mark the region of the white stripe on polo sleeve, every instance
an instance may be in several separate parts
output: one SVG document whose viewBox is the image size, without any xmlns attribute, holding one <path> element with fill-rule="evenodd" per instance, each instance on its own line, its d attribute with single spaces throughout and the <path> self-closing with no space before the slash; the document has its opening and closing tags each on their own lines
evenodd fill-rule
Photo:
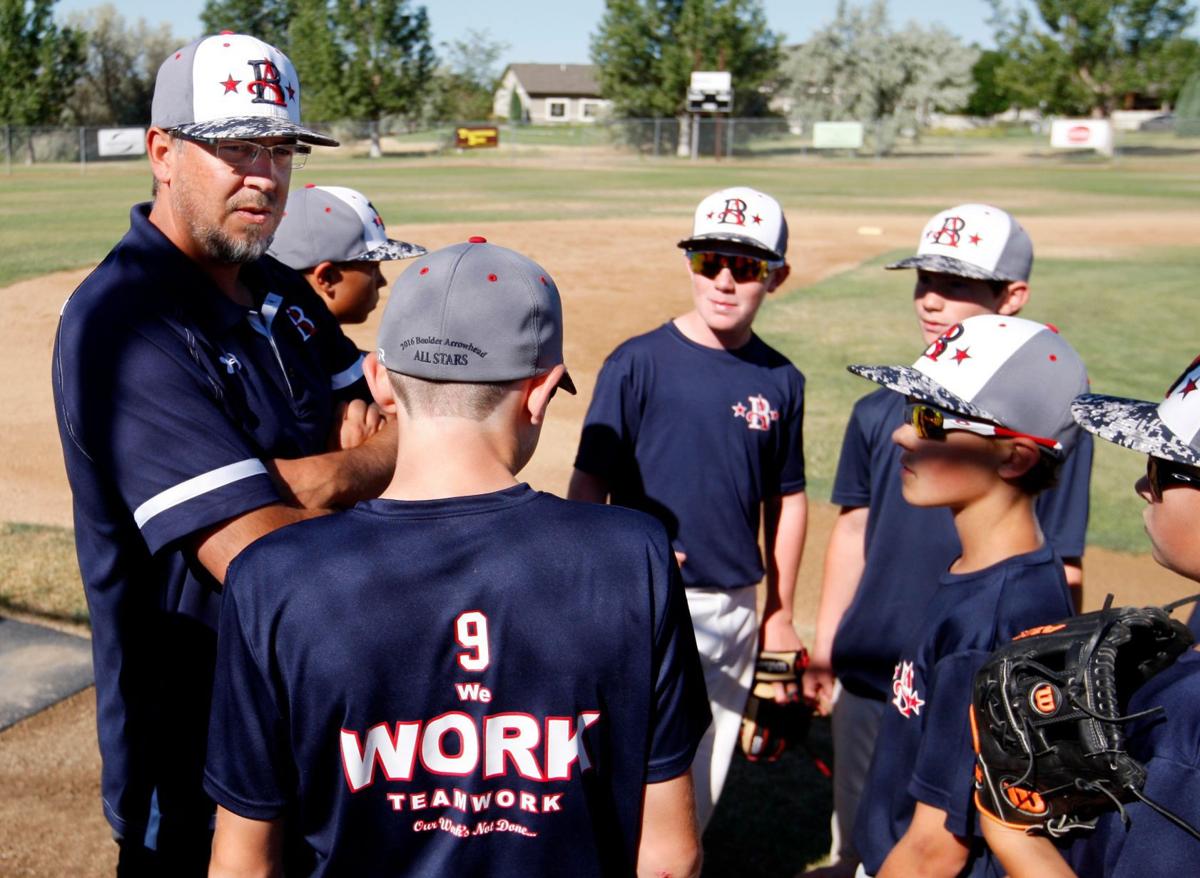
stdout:
<svg viewBox="0 0 1200 878">
<path fill-rule="evenodd" d="M 365 355 L 360 354 L 358 360 L 348 368 L 332 376 L 331 381 L 332 390 L 340 390 L 353 384 L 363 376 L 363 363 Z"/>
<path fill-rule="evenodd" d="M 261 474 L 268 474 L 264 464 L 258 459 L 252 458 L 218 468 L 189 479 L 163 491 L 142 503 L 134 512 L 135 522 L 140 529 L 155 516 L 201 495 L 213 491 L 238 480 Z"/>
</svg>

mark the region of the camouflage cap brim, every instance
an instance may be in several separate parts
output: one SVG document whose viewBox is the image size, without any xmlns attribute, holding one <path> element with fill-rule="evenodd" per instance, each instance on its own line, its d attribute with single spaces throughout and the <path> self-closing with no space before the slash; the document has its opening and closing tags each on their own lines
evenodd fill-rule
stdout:
<svg viewBox="0 0 1200 878">
<path fill-rule="evenodd" d="M 407 259 L 419 257 L 427 254 L 427 249 L 421 245 L 390 239 L 388 241 L 373 248 L 347 261 L 390 261 Z"/>
<path fill-rule="evenodd" d="M 773 261 L 782 262 L 786 257 L 782 254 L 765 246 L 762 242 L 751 237 L 730 233 L 728 234 L 706 234 L 687 238 L 678 242 L 677 246 L 681 249 L 695 251 L 714 250 L 714 246 L 724 242 L 738 245 L 738 251 L 745 250 L 750 254 Z"/>
<path fill-rule="evenodd" d="M 885 266 L 885 270 L 910 269 L 922 269 L 930 272 L 953 275 L 978 280 L 1011 282 L 1016 279 L 1004 277 L 962 260 L 935 254 L 924 254 L 910 257 Z"/>
<path fill-rule="evenodd" d="M 988 412 L 952 393 L 923 373 L 911 367 L 899 366 L 883 366 L 849 365 L 848 371 L 902 394 L 967 417 L 997 423 L 998 419 Z"/>
<path fill-rule="evenodd" d="M 1108 441 L 1139 452 L 1189 465 L 1200 465 L 1200 453 L 1166 426 L 1159 416 L 1157 403 L 1097 394 L 1084 394 L 1076 397 L 1071 406 L 1072 416 L 1082 428 Z"/>
<path fill-rule="evenodd" d="M 333 138 L 310 130 L 284 119 L 261 116 L 243 117 L 224 118 L 203 122 L 196 122 L 175 126 L 172 130 L 189 137 L 205 139 L 225 138 L 250 140 L 277 137 L 290 137 L 304 143 L 323 146 L 340 146 L 339 142 Z"/>
</svg>

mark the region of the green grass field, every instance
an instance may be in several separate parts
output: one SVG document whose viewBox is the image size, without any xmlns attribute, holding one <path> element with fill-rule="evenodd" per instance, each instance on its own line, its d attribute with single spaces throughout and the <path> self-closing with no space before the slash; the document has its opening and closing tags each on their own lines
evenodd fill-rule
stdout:
<svg viewBox="0 0 1200 878">
<path fill-rule="evenodd" d="M 887 213 L 911 221 L 914 231 L 930 215 L 955 201 L 978 200 L 1003 204 L 1019 216 L 1124 216 L 1136 211 L 1193 216 L 1200 201 L 1200 171 L 1193 157 L 1127 158 L 1107 163 L 1037 158 L 995 166 L 974 161 L 782 159 L 714 163 L 622 158 L 585 162 L 565 154 L 366 158 L 317 155 L 294 182 L 334 182 L 367 191 L 391 224 L 669 216 L 685 222 L 697 198 L 717 187 L 742 183 L 772 191 L 788 208 L 794 226 L 820 223 L 822 215 Z M 1129 248 L 1088 260 L 1038 258 L 1028 316 L 1054 322 L 1084 356 L 1095 390 L 1155 398 L 1197 347 L 1191 311 L 1200 275 L 1200 247 L 1174 245 Z M 827 498 L 843 429 L 852 401 L 873 388 L 843 369 L 850 362 L 912 362 L 922 347 L 908 296 L 912 276 L 881 271 L 893 253 L 768 303 L 757 324 L 763 336 L 793 358 L 809 378 L 805 445 L 813 497 Z M 76 166 L 18 166 L 0 181 L 0 287 L 51 271 L 88 265 L 100 259 L 127 228 L 129 204 L 149 198 L 149 168 L 141 164 L 91 166 L 84 174 Z M 82 603 L 47 594 L 44 584 L 69 571 L 72 596 L 77 592 L 66 533 L 50 528 L 0 531 L 0 604 L 43 612 L 67 619 L 81 618 Z M 1089 538 L 1092 544 L 1130 552 L 1147 549 L 1131 486 L 1144 460 L 1098 441 Z"/>
</svg>

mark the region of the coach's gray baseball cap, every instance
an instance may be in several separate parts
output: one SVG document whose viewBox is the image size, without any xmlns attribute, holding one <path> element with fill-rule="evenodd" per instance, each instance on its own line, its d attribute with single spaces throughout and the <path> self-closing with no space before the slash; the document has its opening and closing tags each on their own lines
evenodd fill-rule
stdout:
<svg viewBox="0 0 1200 878">
<path fill-rule="evenodd" d="M 1052 325 L 1015 317 L 989 314 L 972 317 L 952 327 L 930 345 L 911 367 L 849 365 L 851 372 L 913 398 L 974 419 L 988 421 L 1020 433 L 1056 441 L 1060 448 L 1045 450 L 1057 457 L 1065 457 L 1078 439 L 1079 429 L 1071 413 L 1071 402 L 1088 388 L 1087 372 L 1080 357 Z"/>
<path fill-rule="evenodd" d="M 912 268 L 988 281 L 1029 281 L 1033 263 L 1033 245 L 1028 233 L 1011 215 L 999 208 L 984 204 L 963 204 L 938 213 L 924 226 L 916 255 L 886 266 L 887 270 Z"/>
<path fill-rule="evenodd" d="M 369 200 L 360 192 L 344 187 L 308 185 L 290 191 L 284 214 L 268 251 L 272 256 L 296 270 L 304 270 L 325 262 L 389 261 L 417 257 L 428 252 L 422 246 L 389 238 L 382 219 Z"/>
<path fill-rule="evenodd" d="M 152 102 L 151 125 L 188 136 L 202 138 L 251 138 L 288 137 L 316 145 L 337 146 L 337 141 L 300 125 L 300 83 L 295 68 L 286 55 L 273 46 L 248 35 L 227 33 L 202 38 L 172 53 L 159 68 Z"/>
<path fill-rule="evenodd" d="M 1083 428 L 1108 441 L 1149 455 L 1193 466 L 1200 466 L 1200 357 L 1196 357 L 1170 387 L 1162 401 L 1156 402 L 1096 394 L 1085 394 L 1077 397 L 1072 405 L 1073 417 Z"/>
<path fill-rule="evenodd" d="M 467 383 L 500 383 L 542 374 L 563 362 L 562 308 L 558 290 L 550 275 L 538 264 L 515 251 L 487 243 L 484 237 L 471 237 L 467 242 L 449 246 L 420 257 L 396 280 L 382 318 L 377 345 L 378 360 L 391 371 L 428 380 Z M 564 374 L 559 386 L 571 393 L 577 392 L 569 375 Z"/>
</svg>

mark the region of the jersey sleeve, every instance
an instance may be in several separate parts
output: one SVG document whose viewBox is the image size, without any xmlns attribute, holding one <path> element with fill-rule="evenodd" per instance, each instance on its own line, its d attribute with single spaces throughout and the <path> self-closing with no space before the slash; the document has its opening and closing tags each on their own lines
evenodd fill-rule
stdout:
<svg viewBox="0 0 1200 878">
<path fill-rule="evenodd" d="M 831 500 L 835 504 L 848 507 L 864 507 L 870 504 L 871 497 L 870 448 L 862 418 L 862 405 L 854 406 L 845 430 L 833 486 Z"/>
<path fill-rule="evenodd" d="M 287 767 L 291 764 L 291 752 L 285 725 L 269 683 L 269 672 L 261 661 L 248 637 L 238 590 L 246 585 L 239 576 L 236 561 L 229 574 L 221 611 L 218 632 L 216 665 L 209 725 L 207 760 L 204 776 L 204 789 L 216 802 L 232 812 L 249 819 L 266 820 L 280 816 L 285 809 L 296 786 L 293 774 Z"/>
<path fill-rule="evenodd" d="M 668 547 L 665 534 L 654 544 L 651 554 L 657 609 L 653 651 L 655 676 L 653 702 L 654 713 L 646 780 L 650 783 L 666 781 L 683 774 L 690 768 L 700 740 L 712 719 L 694 634 L 678 566 Z"/>
<path fill-rule="evenodd" d="M 68 317 L 64 314 L 55 366 L 64 432 L 82 456 L 106 476 L 108 486 L 130 511 L 151 553 L 174 541 L 242 513 L 279 501 L 279 496 L 257 452 L 239 426 L 231 421 L 218 402 L 218 390 L 189 357 L 183 341 L 130 328 L 118 333 L 86 332 Z"/>
<path fill-rule="evenodd" d="M 909 794 L 919 801 L 942 810 L 947 814 L 946 828 L 959 838 L 978 835 L 973 800 L 975 758 L 969 724 L 969 714 L 975 674 L 987 659 L 988 653 L 980 649 L 954 653 L 940 660 L 934 667 L 927 684 L 925 719 L 912 779 L 908 788 Z"/>
<path fill-rule="evenodd" d="M 778 463 L 778 495 L 784 495 L 802 492 L 806 487 L 805 462 L 803 436 L 804 404 L 804 377 L 797 371 L 792 369 L 792 391 L 790 395 L 791 403 L 783 418 L 780 449 L 780 459 Z"/>
<path fill-rule="evenodd" d="M 631 464 L 636 440 L 641 420 L 641 405 L 638 395 L 632 357 L 619 351 L 607 359 L 598 375 L 592 399 L 585 419 L 574 465 L 577 469 L 605 480 L 611 486 Z"/>
<path fill-rule="evenodd" d="M 1090 483 L 1094 445 L 1092 434 L 1083 433 L 1075 448 L 1063 464 L 1057 485 L 1038 497 L 1036 507 L 1038 519 L 1047 538 L 1062 558 L 1081 558 L 1084 552 L 1086 531 L 1089 517 Z"/>
</svg>

